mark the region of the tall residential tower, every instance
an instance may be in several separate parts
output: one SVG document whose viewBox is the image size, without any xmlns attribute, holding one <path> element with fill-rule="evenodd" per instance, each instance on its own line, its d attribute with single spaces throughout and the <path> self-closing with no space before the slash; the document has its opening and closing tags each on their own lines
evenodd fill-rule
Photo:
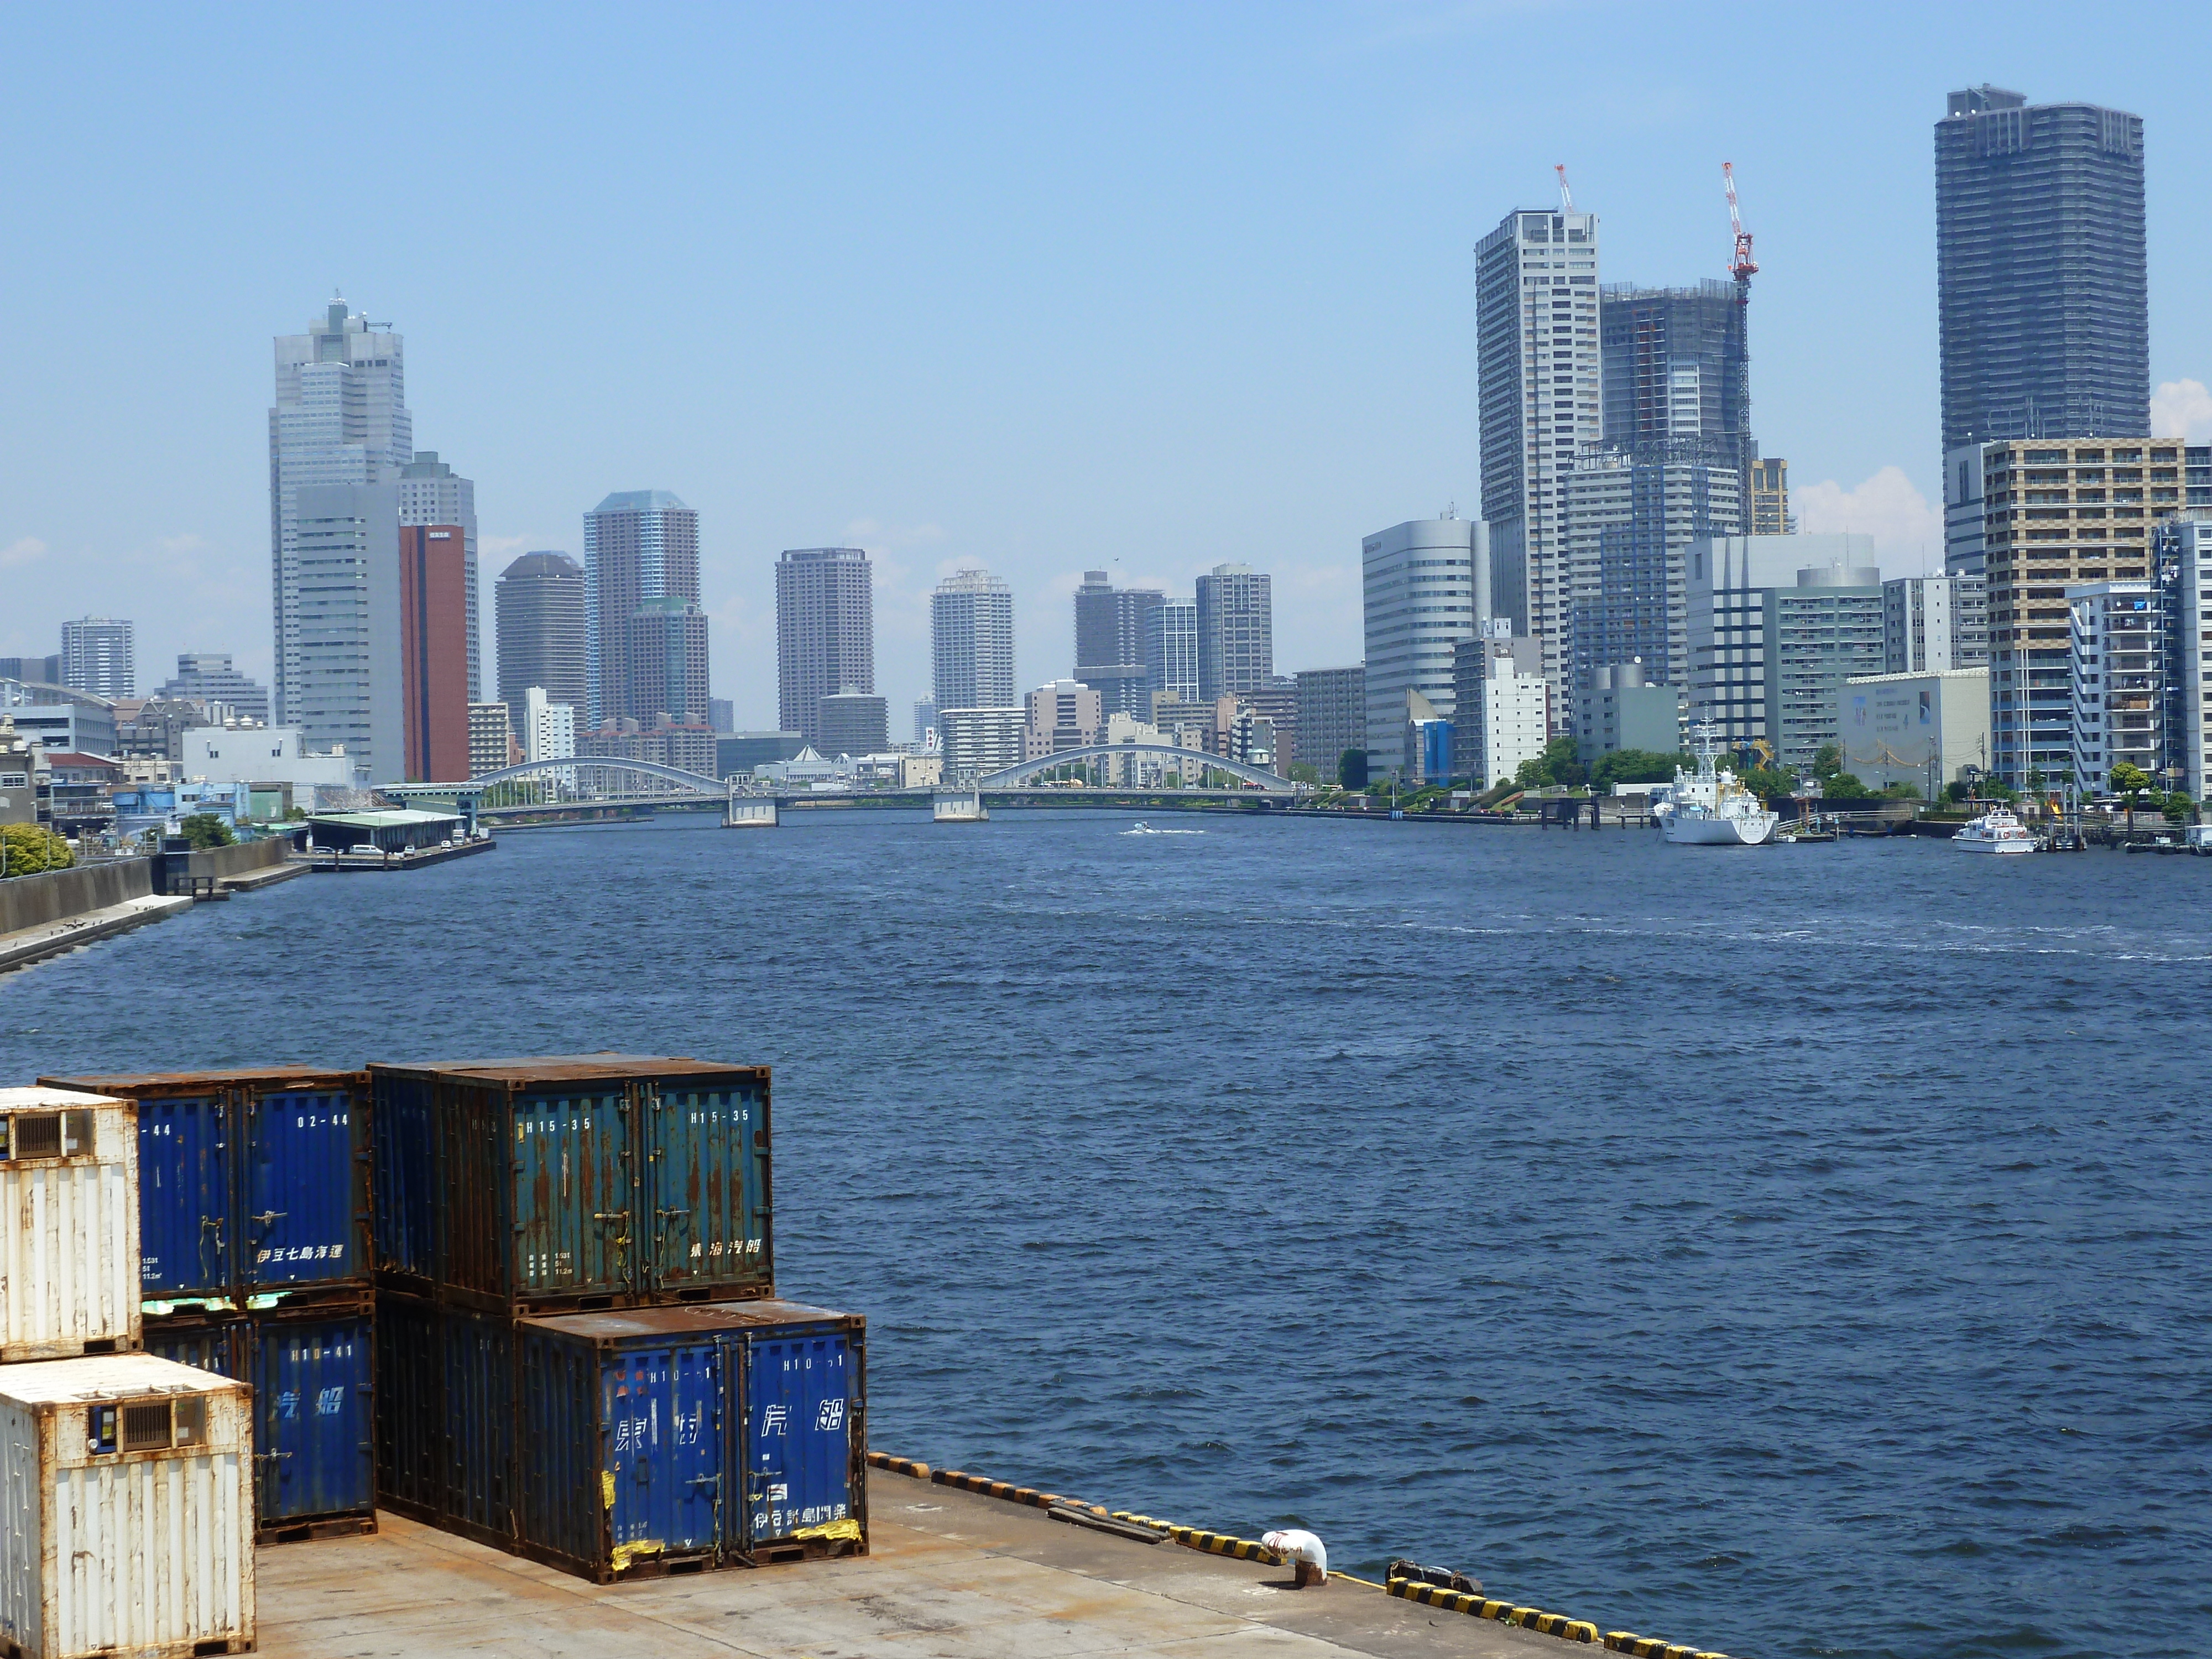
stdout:
<svg viewBox="0 0 2212 1659">
<path fill-rule="evenodd" d="M 572 708 L 572 726 L 583 719 L 589 704 L 587 616 L 585 572 L 573 558 L 558 551 L 535 551 L 517 557 L 501 575 L 495 591 L 498 693 L 508 706 L 514 731 L 526 734 L 532 729 L 527 694 L 532 687 L 543 688 L 547 702 Z"/>
<path fill-rule="evenodd" d="M 1494 608 L 1537 642 L 1542 672 L 1556 692 L 1564 691 L 1569 650 L 1565 531 L 1566 479 L 1582 447 L 1601 436 L 1597 216 L 1565 211 L 1521 210 L 1510 214 L 1477 246 L 1477 312 L 1483 521 L 1489 525 Z"/>
<path fill-rule="evenodd" d="M 1018 707 L 1015 684 L 1012 598 L 1010 585 L 981 569 L 963 570 L 941 580 L 932 595 L 933 694 L 930 724 L 934 726 L 936 712 L 949 708 Z M 917 742 L 922 738 L 918 719 Z"/>
<path fill-rule="evenodd" d="M 857 547 L 785 550 L 776 567 L 777 634 L 780 729 L 803 733 L 808 744 L 820 749 L 824 735 L 818 703 L 842 691 L 875 691 L 872 569 L 866 553 Z"/>
<path fill-rule="evenodd" d="M 640 682 L 642 667 L 634 658 L 635 623 L 647 601 L 673 599 L 696 605 L 700 599 L 698 523 L 696 513 L 668 491 L 643 490 L 612 493 L 585 516 L 585 557 L 589 700 L 585 719 L 590 729 L 624 717 L 649 723 L 657 711 Z M 703 696 L 704 664 L 694 675 Z"/>
</svg>

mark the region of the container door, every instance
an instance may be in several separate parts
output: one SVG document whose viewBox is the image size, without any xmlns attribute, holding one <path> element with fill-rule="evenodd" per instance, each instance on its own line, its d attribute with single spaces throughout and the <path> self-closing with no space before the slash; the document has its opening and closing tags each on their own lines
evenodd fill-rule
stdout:
<svg viewBox="0 0 2212 1659">
<path fill-rule="evenodd" d="M 757 1334 L 746 1335 L 744 1494 L 747 1547 L 805 1536 L 834 1539 L 860 1536 L 850 1481 L 852 1418 L 858 1407 L 848 1333 L 836 1330 L 799 1335 Z"/>
<path fill-rule="evenodd" d="M 369 1265 L 356 1259 L 356 1172 L 353 1100 L 347 1090 L 273 1093 L 250 1097 L 246 1106 L 245 1180 L 246 1255 L 244 1276 L 247 1289 L 262 1291 L 366 1277 Z"/>
<path fill-rule="evenodd" d="M 256 1322 L 253 1384 L 258 1419 L 255 1453 L 257 1517 L 263 1528 L 302 1518 L 366 1511 L 374 1499 L 371 1318 L 364 1313 L 326 1320 L 267 1320 Z"/>
<path fill-rule="evenodd" d="M 522 1096 L 514 1103 L 515 1158 L 512 1294 L 517 1297 L 627 1293 L 633 1286 L 638 1246 L 629 1090 L 617 1084 L 587 1092 Z"/>
<path fill-rule="evenodd" d="M 720 1345 L 712 1340 L 612 1352 L 603 1360 L 601 1417 L 613 1568 L 619 1571 L 652 1555 L 714 1553 L 720 1547 L 723 1505 L 723 1365 Z"/>
<path fill-rule="evenodd" d="M 767 1230 L 769 1152 L 763 1104 L 757 1085 L 699 1090 L 647 1084 L 640 1091 L 645 1131 L 651 1248 L 643 1264 L 647 1288 L 669 1291 L 693 1288 L 700 1296 L 757 1288 L 764 1293 L 773 1282 Z"/>
<path fill-rule="evenodd" d="M 138 1106 L 142 1295 L 149 1300 L 228 1297 L 233 1293 L 231 1257 L 235 1239 L 232 1223 L 230 1146 L 234 1106 L 218 1093 L 142 1100 Z"/>
<path fill-rule="evenodd" d="M 434 1224 L 438 1187 L 436 1116 L 432 1085 L 420 1079 L 379 1074 L 374 1077 L 375 1100 L 371 1119 L 376 1171 L 374 1188 L 376 1267 L 428 1280 L 435 1273 Z"/>
</svg>

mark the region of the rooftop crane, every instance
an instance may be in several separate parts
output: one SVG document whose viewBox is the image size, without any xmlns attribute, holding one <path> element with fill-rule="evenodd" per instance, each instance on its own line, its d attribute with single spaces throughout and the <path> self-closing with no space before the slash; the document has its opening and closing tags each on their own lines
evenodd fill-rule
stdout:
<svg viewBox="0 0 2212 1659">
<path fill-rule="evenodd" d="M 1734 234 L 1734 256 L 1728 268 L 1741 291 L 1747 291 L 1750 278 L 1759 269 L 1753 257 L 1753 237 L 1742 228 L 1731 162 L 1723 161 L 1724 185 Z"/>
<path fill-rule="evenodd" d="M 1564 164 L 1555 164 L 1555 172 L 1558 176 L 1564 211 L 1571 215 L 1575 210 Z"/>
</svg>

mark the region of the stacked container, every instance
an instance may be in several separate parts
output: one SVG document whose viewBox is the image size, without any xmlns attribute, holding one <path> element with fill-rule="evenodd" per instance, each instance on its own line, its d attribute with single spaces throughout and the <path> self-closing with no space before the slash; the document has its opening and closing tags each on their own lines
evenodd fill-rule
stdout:
<svg viewBox="0 0 2212 1659">
<path fill-rule="evenodd" d="M 369 1237 L 369 1158 L 365 1073 L 301 1067 L 49 1079 L 136 1103 L 143 1346 L 152 1352 L 253 1385 L 258 1430 L 252 1489 L 258 1538 L 267 1543 L 374 1530 L 373 1411 L 374 1326 Z"/>
<path fill-rule="evenodd" d="M 75 1090 L 0 1089 L 0 1649 L 12 1659 L 61 1659 L 124 1651 L 155 1658 L 249 1651 L 254 1638 L 252 1522 L 249 1491 L 253 1439 L 250 1387 L 134 1350 L 141 1336 L 137 1126 L 135 1103 Z"/>
<path fill-rule="evenodd" d="M 399 1511 L 599 1581 L 864 1552 L 864 1321 L 774 1300 L 769 1071 L 685 1059 L 599 1055 L 372 1067 L 378 1321 L 377 1474 L 380 1499 Z M 752 1427 L 751 1400 L 787 1352 L 817 1391 L 794 1438 L 795 1394 Z M 746 1492 L 749 1459 L 763 1469 L 758 1522 Z M 803 1438 L 810 1475 L 780 1473 Z"/>
</svg>

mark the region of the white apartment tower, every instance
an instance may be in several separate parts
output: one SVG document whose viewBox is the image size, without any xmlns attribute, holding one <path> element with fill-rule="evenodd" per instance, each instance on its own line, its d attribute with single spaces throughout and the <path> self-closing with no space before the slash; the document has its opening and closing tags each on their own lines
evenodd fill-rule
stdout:
<svg viewBox="0 0 2212 1659">
<path fill-rule="evenodd" d="M 134 629 L 130 620 L 88 617 L 64 622 L 61 632 L 62 684 L 70 689 L 112 698 L 128 698 L 135 695 Z"/>
<path fill-rule="evenodd" d="M 364 315 L 349 314 L 343 299 L 335 298 L 307 332 L 275 337 L 275 402 L 269 416 L 276 722 L 307 727 L 310 744 L 319 741 L 301 707 L 303 624 L 296 494 L 302 486 L 367 486 L 387 481 L 413 459 L 411 418 L 404 403 L 404 339 L 396 332 L 372 326 Z"/>
<path fill-rule="evenodd" d="M 1364 657 L 1365 744 L 1375 771 L 1413 775 L 1419 757 L 1405 753 L 1409 690 L 1420 693 L 1440 717 L 1450 719 L 1455 712 L 1455 646 L 1476 635 L 1478 623 L 1491 615 L 1490 535 L 1483 522 L 1449 517 L 1405 522 L 1364 538 L 1362 563 Z"/>
<path fill-rule="evenodd" d="M 1556 716 L 1569 705 L 1565 681 L 1571 666 L 1565 538 L 1567 481 L 1581 447 L 1601 437 L 1597 220 L 1594 215 L 1524 210 L 1510 214 L 1476 246 L 1482 519 L 1489 526 L 1495 611 L 1536 641 Z"/>
<path fill-rule="evenodd" d="M 473 481 L 459 476 L 433 451 L 419 451 L 400 469 L 398 479 L 399 522 L 403 526 L 425 525 L 457 526 L 465 531 L 465 578 L 470 700 L 484 701 L 487 696 L 479 601 L 477 523 Z"/>
<path fill-rule="evenodd" d="M 1010 585 L 981 569 L 969 569 L 943 579 L 932 594 L 933 713 L 948 708 L 1009 708 L 1020 703 L 1015 690 L 1013 605 Z"/>
</svg>

